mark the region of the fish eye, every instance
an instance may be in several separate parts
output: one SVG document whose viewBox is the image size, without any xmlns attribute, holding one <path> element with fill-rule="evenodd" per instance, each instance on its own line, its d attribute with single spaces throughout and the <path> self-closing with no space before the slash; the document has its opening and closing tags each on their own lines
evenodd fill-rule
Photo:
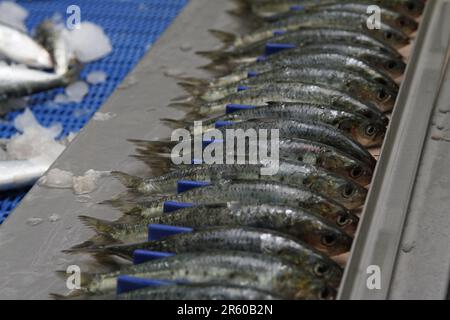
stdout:
<svg viewBox="0 0 450 320">
<path fill-rule="evenodd" d="M 363 173 L 363 169 L 360 167 L 356 167 L 351 170 L 350 174 L 352 178 L 357 178 L 361 177 Z"/>
<path fill-rule="evenodd" d="M 387 68 L 391 70 L 395 68 L 397 64 L 393 61 L 389 61 L 386 65 Z"/>
<path fill-rule="evenodd" d="M 411 1 L 407 3 L 407 9 L 410 11 L 414 11 L 416 7 L 414 2 Z"/>
<path fill-rule="evenodd" d="M 405 19 L 401 18 L 400 19 L 399 17 L 398 22 L 401 27 L 403 27 L 407 24 L 406 23 Z"/>
<path fill-rule="evenodd" d="M 328 288 L 322 288 L 319 294 L 319 299 L 322 300 L 329 300 L 333 298 L 333 291 Z"/>
<path fill-rule="evenodd" d="M 346 87 L 349 88 L 352 86 L 352 82 L 350 81 L 346 81 L 345 84 Z"/>
<path fill-rule="evenodd" d="M 327 265 L 322 263 L 319 263 L 314 266 L 314 271 L 315 275 L 319 277 L 323 277 L 328 271 L 329 269 Z"/>
<path fill-rule="evenodd" d="M 383 89 L 379 91 L 378 94 L 378 98 L 379 100 L 383 100 L 387 98 L 387 92 L 386 94 L 385 89 L 384 91 Z"/>
<path fill-rule="evenodd" d="M 324 246 L 329 247 L 333 246 L 336 243 L 337 239 L 335 235 L 333 235 L 329 234 L 329 235 L 322 236 L 321 241 Z"/>
<path fill-rule="evenodd" d="M 339 215 L 336 222 L 339 227 L 344 227 L 350 224 L 353 221 L 347 216 L 343 215 Z"/>
<path fill-rule="evenodd" d="M 388 39 L 392 39 L 393 38 L 393 34 L 390 32 L 386 32 L 385 34 L 385 38 Z"/>
<path fill-rule="evenodd" d="M 348 199 L 349 198 L 354 194 L 355 190 L 355 189 L 351 184 L 347 184 L 343 189 L 342 194 L 343 197 Z"/>
<path fill-rule="evenodd" d="M 374 136 L 375 135 L 377 131 L 375 127 L 373 125 L 370 125 L 366 126 L 365 130 L 365 134 L 370 137 Z"/>
<path fill-rule="evenodd" d="M 383 85 L 387 85 L 387 83 L 385 79 L 381 78 L 376 78 L 375 81 Z"/>
</svg>

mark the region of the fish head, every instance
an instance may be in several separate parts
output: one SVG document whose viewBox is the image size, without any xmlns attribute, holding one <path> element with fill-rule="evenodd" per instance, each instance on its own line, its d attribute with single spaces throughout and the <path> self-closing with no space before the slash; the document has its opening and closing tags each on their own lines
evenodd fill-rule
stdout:
<svg viewBox="0 0 450 320">
<path fill-rule="evenodd" d="M 316 181 L 318 182 L 312 188 L 313 190 L 321 193 L 329 197 L 340 204 L 349 209 L 354 209 L 358 208 L 363 205 L 367 195 L 367 190 L 360 185 L 352 181 L 338 176 L 332 175 L 329 173 L 324 173 L 324 178 Z"/>
<path fill-rule="evenodd" d="M 304 235 L 304 241 L 316 249 L 327 254 L 327 255 L 332 256 L 339 255 L 350 251 L 352 243 L 352 237 L 343 230 L 350 230 L 353 234 L 357 227 L 357 222 L 351 217 L 349 212 L 348 216 L 343 216 L 342 221 L 345 225 L 342 229 L 338 228 L 333 224 L 327 221 L 313 216 L 309 222 L 309 232 Z"/>
<path fill-rule="evenodd" d="M 392 5 L 394 6 L 394 10 L 397 11 L 407 14 L 408 16 L 415 17 L 419 17 L 422 13 L 424 9 L 425 5 L 423 0 L 410 0 L 406 1 L 395 1 Z"/>
<path fill-rule="evenodd" d="M 299 300 L 333 300 L 337 297 L 337 292 L 335 288 L 330 285 L 328 285 L 325 281 L 317 279 L 311 279 L 300 274 L 299 276 L 292 276 L 289 280 L 295 279 L 291 285 L 293 285 L 293 289 L 295 290 L 294 299 Z"/>
<path fill-rule="evenodd" d="M 344 154 L 333 152 L 329 152 L 325 155 L 323 155 L 317 159 L 316 163 L 324 168 L 334 172 L 339 175 L 347 178 L 360 184 L 364 186 L 369 184 L 372 178 L 373 174 L 373 169 L 365 163 Z"/>
<path fill-rule="evenodd" d="M 374 121 L 368 120 L 364 120 L 366 121 L 359 122 L 357 126 L 352 128 L 352 137 L 362 145 L 367 147 L 380 146 L 384 139 L 386 132 L 386 126 L 382 123 Z"/>
<path fill-rule="evenodd" d="M 315 276 L 319 279 L 324 279 L 328 283 L 334 287 L 338 287 L 342 278 L 343 272 L 342 268 L 338 265 L 332 260 L 323 256 L 321 253 L 311 254 L 311 259 L 315 260 L 313 264 L 312 271 Z"/>
<path fill-rule="evenodd" d="M 401 15 L 394 20 L 395 26 L 407 34 L 410 34 L 414 32 L 418 29 L 418 22 L 411 18 L 405 15 Z"/>
<path fill-rule="evenodd" d="M 384 86 L 379 86 L 373 94 L 373 99 L 376 103 L 379 108 L 384 111 L 388 111 L 392 110 L 395 105 L 397 98 L 397 92 L 395 92 Z"/>
<path fill-rule="evenodd" d="M 380 40 L 381 40 L 392 47 L 397 48 L 402 48 L 410 43 L 410 38 L 402 32 L 393 28 L 385 28 L 381 29 L 377 29 L 369 30 L 367 32 L 374 37 Z"/>
<path fill-rule="evenodd" d="M 379 64 L 377 66 L 381 68 L 381 69 L 392 77 L 395 78 L 402 76 L 404 74 L 406 67 L 406 63 L 402 60 L 400 58 L 396 59 L 390 59 L 386 60 Z"/>
</svg>

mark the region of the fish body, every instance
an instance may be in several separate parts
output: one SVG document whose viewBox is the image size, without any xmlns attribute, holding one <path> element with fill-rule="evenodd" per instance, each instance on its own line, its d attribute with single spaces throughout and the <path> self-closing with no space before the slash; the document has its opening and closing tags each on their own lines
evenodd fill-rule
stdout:
<svg viewBox="0 0 450 320">
<path fill-rule="evenodd" d="M 186 233 L 168 237 L 159 240 L 140 243 L 118 245 L 96 246 L 79 251 L 100 254 L 112 254 L 129 260 L 133 259 L 134 250 L 143 250 L 157 252 L 164 252 L 178 254 L 198 252 L 221 251 L 238 251 L 258 253 L 278 257 L 295 264 L 319 278 L 325 279 L 328 283 L 334 287 L 338 287 L 340 283 L 342 275 L 342 269 L 334 262 L 329 258 L 318 252 L 307 245 L 293 237 L 275 231 L 242 227 L 214 227 L 190 233 Z M 74 252 L 78 252 L 75 248 Z"/>
<path fill-rule="evenodd" d="M 170 106 L 179 107 L 190 110 L 186 117 L 186 121 L 204 116 L 213 116 L 225 113 L 228 105 L 233 104 L 237 104 L 258 107 L 266 105 L 272 102 L 284 103 L 313 104 L 325 106 L 329 106 L 334 109 L 341 110 L 367 117 L 376 122 L 382 118 L 376 106 L 370 103 L 365 103 L 343 92 L 322 86 L 315 85 L 304 83 L 273 83 L 269 84 L 263 84 L 257 87 L 230 95 L 222 99 L 207 103 L 195 102 L 190 102 L 174 103 Z M 381 123 L 386 124 L 387 121 L 383 119 Z"/>
<path fill-rule="evenodd" d="M 12 160 L 8 161 L 0 161 L 0 191 L 7 191 L 27 187 L 32 185 L 47 171 L 50 164 L 39 161 L 23 160 Z"/>
<path fill-rule="evenodd" d="M 350 235 L 355 233 L 359 220 L 349 213 L 337 216 L 335 221 L 331 223 L 317 215 L 303 209 L 285 206 L 261 203 L 257 204 L 221 203 L 216 203 L 184 209 L 168 214 L 144 218 L 133 219 L 128 217 L 115 222 L 106 221 L 84 216 L 79 217 L 87 226 L 92 228 L 101 236 L 71 249 L 74 251 L 85 250 L 95 246 L 116 243 L 128 244 L 148 241 L 148 224 L 153 224 L 190 227 L 197 231 L 214 227 L 248 227 L 276 231 L 295 238 L 330 256 L 338 255 L 348 251 L 351 247 L 352 239 Z"/>
<path fill-rule="evenodd" d="M 273 44 L 288 44 L 295 48 L 301 48 L 312 44 L 327 43 L 343 43 L 351 45 L 364 45 L 378 50 L 384 53 L 388 53 L 401 59 L 401 56 L 397 50 L 386 43 L 374 37 L 369 33 L 358 30 L 353 30 L 346 28 L 340 28 L 321 27 L 317 28 L 304 28 L 294 31 L 290 31 L 280 35 L 275 36 L 268 41 L 264 40 L 228 50 L 226 51 L 222 50 L 206 52 L 198 52 L 198 54 L 211 58 L 212 60 L 236 58 L 251 58 L 265 54 L 268 43 Z"/>
<path fill-rule="evenodd" d="M 137 217 L 141 217 L 146 218 L 163 214 L 164 208 L 164 201 L 172 201 L 184 203 L 190 203 L 195 206 L 219 203 L 237 202 L 241 204 L 261 204 L 270 203 L 291 206 L 304 209 L 317 214 L 334 223 L 339 224 L 338 221 L 344 216 L 346 220 L 355 221 L 358 219 L 351 214 L 340 204 L 329 198 L 304 188 L 294 187 L 278 183 L 261 181 L 233 181 L 190 190 L 173 196 L 168 196 L 162 197 L 156 200 L 152 199 L 134 201 L 128 213 Z M 121 202 L 119 202 L 119 207 L 121 207 Z"/>
<path fill-rule="evenodd" d="M 309 140 L 292 138 L 288 139 L 279 139 L 279 150 L 280 160 L 291 160 L 298 161 L 318 167 L 332 172 L 338 175 L 356 182 L 364 186 L 370 183 L 373 172 L 373 167 L 349 155 L 345 152 L 336 148 L 322 143 Z M 173 146 L 173 142 L 155 141 L 135 141 L 139 148 L 137 149 L 138 155 L 134 156 L 149 164 L 154 169 L 158 168 L 164 173 L 173 170 L 173 164 L 171 161 L 171 151 Z M 224 154 L 224 162 L 225 164 L 227 154 Z M 246 143 L 246 150 L 249 150 L 248 143 Z M 191 160 L 188 165 L 193 164 L 193 158 Z"/>
<path fill-rule="evenodd" d="M 51 69 L 53 66 L 50 55 L 45 49 L 26 34 L 5 24 L 0 24 L 0 54 L 10 60 L 20 64 L 24 64 L 28 66 L 43 69 Z"/>
<path fill-rule="evenodd" d="M 66 73 L 69 69 L 70 61 L 70 51 L 63 35 L 63 28 L 59 27 L 49 20 L 46 20 L 37 27 L 36 34 L 36 40 L 49 52 L 54 66 L 54 70 L 57 75 L 62 75 Z"/>
<path fill-rule="evenodd" d="M 367 13 L 362 14 L 360 13 L 345 11 L 333 11 L 321 10 L 319 11 L 312 11 L 302 14 L 292 15 L 268 24 L 246 35 L 236 37 L 232 44 L 233 48 L 249 45 L 257 42 L 271 39 L 281 32 L 295 31 L 307 27 L 314 27 L 333 26 L 365 31 L 378 39 L 383 40 L 388 44 L 397 48 L 401 48 L 409 43 L 409 38 L 400 30 L 386 23 L 382 20 L 380 24 L 380 28 L 375 31 L 368 29 L 367 24 L 369 16 Z"/>
<path fill-rule="evenodd" d="M 188 253 L 124 268 L 116 272 L 95 275 L 85 289 L 92 294 L 105 294 L 115 290 L 118 275 L 127 275 L 135 277 L 189 283 L 200 283 L 243 286 L 269 292 L 285 299 L 332 299 L 336 292 L 323 280 L 315 278 L 306 271 L 293 264 L 274 257 L 241 252 L 211 252 L 203 253 Z"/>
<path fill-rule="evenodd" d="M 185 284 L 183 285 L 167 285 L 159 287 L 141 289 L 118 295 L 116 299 L 119 300 L 199 300 L 251 300 L 279 300 L 280 298 L 272 294 L 251 288 L 225 285 L 197 284 Z"/>
<path fill-rule="evenodd" d="M 359 185 L 349 180 L 342 178 L 324 170 L 314 167 L 313 165 L 301 163 L 296 161 L 281 161 L 278 165 L 278 169 L 276 175 L 261 175 L 261 165 L 235 164 L 231 165 L 227 164 L 217 164 L 189 165 L 185 166 L 181 169 L 176 169 L 162 176 L 144 179 L 127 175 L 122 173 L 115 172 L 112 174 L 117 176 L 127 187 L 146 195 L 159 194 L 166 195 L 172 193 L 177 192 L 178 181 L 185 180 L 203 181 L 210 182 L 214 184 L 229 180 L 244 180 L 269 181 L 280 182 L 297 187 L 306 187 L 311 190 L 327 196 L 350 209 L 355 209 L 361 206 L 364 202 L 367 194 L 367 190 Z"/>
<path fill-rule="evenodd" d="M 74 80 L 78 75 L 80 70 L 79 70 L 78 66 L 75 66 L 64 74 L 60 75 L 54 73 L 15 66 L 2 65 L 0 68 L 0 100 L 5 101 L 12 98 L 17 98 L 60 87 L 66 86 Z"/>
<path fill-rule="evenodd" d="M 266 19 L 269 22 L 280 20 L 296 15 L 306 15 L 312 11 L 332 11 L 330 10 L 353 12 L 366 15 L 366 18 L 369 17 L 368 11 L 368 3 L 348 2 L 341 3 L 337 2 L 328 4 L 315 6 L 308 10 L 303 10 L 297 11 L 293 10 L 270 17 Z M 412 18 L 396 11 L 385 7 L 379 7 L 381 11 L 381 18 L 383 22 L 404 32 L 405 34 L 410 35 L 418 30 L 418 22 Z"/>
<path fill-rule="evenodd" d="M 238 89 L 251 89 L 269 83 L 306 83 L 324 86 L 347 93 L 363 101 L 369 101 L 377 106 L 381 110 L 385 111 L 390 110 L 394 107 L 398 92 L 359 74 L 348 70 L 318 67 L 305 67 L 293 68 L 288 66 L 259 74 L 257 76 L 241 80 L 237 83 L 228 85 L 221 87 L 214 87 L 208 88 L 192 85 L 188 83 L 180 83 L 185 89 L 199 99 L 209 102 L 216 100 L 222 99 L 234 93 L 238 92 Z"/>
<path fill-rule="evenodd" d="M 247 2 L 250 6 L 253 13 L 260 17 L 269 17 L 281 13 L 290 11 L 293 6 L 298 6 L 302 9 L 309 9 L 321 5 L 341 3 L 360 3 L 370 5 L 377 5 L 388 8 L 411 17 L 417 17 L 422 14 L 424 7 L 424 3 L 420 0 L 280 0 L 276 1 L 268 0 L 262 1 L 253 1 Z"/>
<path fill-rule="evenodd" d="M 216 86 L 221 86 L 235 84 L 242 80 L 248 79 L 251 73 L 251 77 L 275 70 L 289 67 L 292 69 L 296 68 L 315 67 L 324 67 L 353 72 L 358 73 L 367 79 L 376 83 L 379 83 L 387 87 L 389 91 L 397 92 L 399 87 L 390 76 L 383 71 L 376 68 L 365 61 L 354 57 L 346 53 L 316 51 L 308 52 L 303 52 L 296 50 L 285 50 L 287 51 L 270 56 L 263 60 L 258 62 L 236 68 L 231 74 L 221 77 L 205 84 L 211 87 Z"/>
</svg>

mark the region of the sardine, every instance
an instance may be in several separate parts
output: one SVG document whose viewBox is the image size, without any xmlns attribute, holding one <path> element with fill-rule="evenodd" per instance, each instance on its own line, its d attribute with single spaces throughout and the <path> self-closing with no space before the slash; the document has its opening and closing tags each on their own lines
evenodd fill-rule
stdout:
<svg viewBox="0 0 450 320">
<path fill-rule="evenodd" d="M 332 286 L 338 288 L 342 275 L 342 270 L 334 261 L 294 238 L 275 231 L 242 227 L 214 227 L 198 231 L 167 237 L 162 240 L 120 245 L 93 246 L 79 249 L 75 248 L 67 251 L 69 253 L 88 253 L 114 255 L 131 261 L 135 250 L 143 250 L 178 254 L 198 252 L 221 251 L 238 251 L 258 253 L 278 257 L 295 264 L 319 278 L 324 279 Z"/>
<path fill-rule="evenodd" d="M 257 76 L 242 80 L 237 83 L 221 87 L 210 87 L 198 86 L 194 84 L 180 82 L 179 84 L 188 92 L 198 99 L 208 102 L 224 98 L 241 90 L 251 89 L 267 83 L 306 83 L 324 86 L 347 93 L 363 101 L 369 101 L 377 105 L 379 109 L 385 111 L 392 110 L 395 104 L 398 92 L 392 90 L 386 86 L 371 80 L 355 72 L 339 69 L 315 67 L 304 67 L 296 68 L 286 67 L 259 74 Z"/>
<path fill-rule="evenodd" d="M 291 206 L 305 209 L 323 217 L 329 221 L 338 225 L 343 216 L 345 221 L 353 221 L 352 225 L 345 225 L 346 229 L 354 230 L 357 218 L 340 204 L 324 196 L 304 188 L 296 188 L 283 184 L 271 182 L 239 181 L 235 181 L 194 189 L 172 196 L 165 196 L 157 200 L 145 198 L 136 200 L 131 203 L 118 199 L 105 202 L 122 209 L 127 214 L 136 217 L 143 218 L 147 218 L 164 214 L 164 201 L 172 201 L 184 203 L 189 203 L 193 205 L 204 205 L 218 203 L 236 202 L 242 204 L 264 204 L 268 203 Z"/>
<path fill-rule="evenodd" d="M 159 287 L 153 287 L 131 291 L 117 296 L 117 300 L 200 300 L 251 300 L 279 300 L 280 298 L 272 294 L 251 288 L 238 286 L 203 284 L 193 284 L 189 285 L 185 284 L 183 285 L 167 285 Z"/>
<path fill-rule="evenodd" d="M 155 194 L 164 195 L 177 192 L 177 181 L 184 180 L 206 181 L 216 184 L 222 181 L 233 180 L 246 180 L 269 181 L 280 182 L 297 187 L 304 187 L 329 197 L 349 209 L 355 209 L 361 206 L 364 202 L 367 194 L 367 190 L 359 185 L 351 181 L 337 176 L 329 172 L 317 168 L 312 165 L 288 160 L 290 161 L 281 161 L 278 166 L 278 171 L 276 175 L 261 175 L 261 165 L 230 165 L 226 164 L 218 165 L 193 165 L 187 166 L 183 169 L 176 169 L 162 176 L 153 178 L 143 178 L 132 176 L 119 172 L 112 172 L 112 174 L 120 179 L 129 188 L 142 194 L 149 195 Z"/>
<path fill-rule="evenodd" d="M 258 87 L 233 94 L 217 101 L 206 103 L 189 102 L 175 103 L 171 104 L 172 107 L 181 107 L 190 111 L 185 117 L 185 121 L 191 121 L 202 117 L 218 115 L 225 113 L 227 106 L 231 104 L 237 104 L 258 107 L 266 105 L 270 102 L 308 104 L 315 104 L 325 106 L 330 106 L 335 109 L 347 111 L 351 113 L 358 114 L 368 117 L 375 122 L 380 119 L 372 114 L 377 112 L 370 112 L 376 107 L 368 103 L 364 103 L 357 99 L 349 95 L 339 91 L 321 86 L 299 83 L 285 84 L 287 83 L 276 83 L 274 84 L 262 85 Z M 384 120 L 382 124 L 387 123 Z"/>
<path fill-rule="evenodd" d="M 115 222 L 102 220 L 85 216 L 80 216 L 81 221 L 87 226 L 95 230 L 99 235 L 76 247 L 71 250 L 82 250 L 94 246 L 116 243 L 131 243 L 148 241 L 148 224 L 154 224 L 189 227 L 198 230 L 217 226 L 240 227 L 250 227 L 276 231 L 293 237 L 308 244 L 314 248 L 330 256 L 342 254 L 350 250 L 352 239 L 349 235 L 355 233 L 358 223 L 358 218 L 348 214 L 339 215 L 333 225 L 319 216 L 303 209 L 290 207 L 265 204 L 244 205 L 236 203 L 227 203 L 221 204 L 213 203 L 206 205 L 184 209 L 168 214 L 153 217 L 134 219 L 127 217 Z"/>
<path fill-rule="evenodd" d="M 373 173 L 373 167 L 349 155 L 345 152 L 334 147 L 317 142 L 301 139 L 279 139 L 279 150 L 280 160 L 291 160 L 298 161 L 331 171 L 338 175 L 364 185 L 370 184 Z M 154 141 L 132 140 L 138 147 L 135 157 L 147 163 L 152 168 L 152 172 L 156 170 L 162 174 L 174 169 L 171 160 L 171 152 L 175 142 L 167 141 Z M 225 163 L 227 154 L 224 154 L 224 163 Z M 249 150 L 248 145 L 246 141 L 246 150 Z M 191 164 L 195 159 L 191 159 Z"/>
<path fill-rule="evenodd" d="M 91 275 L 83 273 L 82 278 L 83 291 L 89 295 L 101 295 L 110 293 L 116 289 L 118 275 L 128 275 L 134 277 L 173 281 L 180 283 L 203 283 L 223 285 L 235 285 L 248 287 L 269 292 L 285 299 L 332 299 L 335 295 L 335 290 L 326 284 L 325 280 L 318 279 L 295 265 L 274 257 L 257 254 L 238 252 L 209 252 L 205 253 L 182 254 L 171 257 L 124 268 L 119 271 L 110 273 Z"/>
<path fill-rule="evenodd" d="M 44 69 L 51 69 L 53 65 L 50 55 L 45 49 L 26 34 L 5 24 L 0 24 L 0 54 L 7 58 L 9 60 L 32 67 Z"/>
<path fill-rule="evenodd" d="M 283 32 L 294 31 L 307 27 L 311 28 L 329 26 L 342 27 L 351 30 L 361 30 L 366 32 L 394 47 L 399 48 L 403 47 L 409 43 L 409 38 L 400 30 L 393 26 L 386 23 L 382 20 L 380 23 L 380 29 L 372 30 L 368 30 L 367 23 L 369 17 L 367 13 L 358 13 L 340 10 L 341 11 L 327 11 L 326 9 L 318 11 L 309 11 L 302 14 L 298 14 L 289 16 L 268 24 L 248 34 L 240 36 L 234 36 L 230 34 L 226 34 L 220 31 L 212 30 L 214 34 L 224 41 L 226 45 L 235 48 L 241 47 L 265 40 L 269 41 L 274 37 Z"/>
<path fill-rule="evenodd" d="M 27 187 L 33 185 L 49 168 L 50 164 L 45 163 L 40 161 L 24 160 L 13 160 L 9 161 L 0 161 L 0 191 L 5 191 L 17 189 Z"/>
<path fill-rule="evenodd" d="M 292 9 L 293 6 L 298 6 L 302 9 L 309 9 L 319 5 L 342 3 L 360 3 L 370 5 L 377 5 L 391 9 L 411 17 L 417 17 L 422 14 L 424 7 L 424 3 L 420 0 L 276 0 L 278 1 L 269 0 L 257 1 L 249 0 L 251 1 L 243 0 L 243 3 L 249 4 L 253 13 L 261 17 L 269 17 L 278 13 L 287 12 Z"/>
</svg>

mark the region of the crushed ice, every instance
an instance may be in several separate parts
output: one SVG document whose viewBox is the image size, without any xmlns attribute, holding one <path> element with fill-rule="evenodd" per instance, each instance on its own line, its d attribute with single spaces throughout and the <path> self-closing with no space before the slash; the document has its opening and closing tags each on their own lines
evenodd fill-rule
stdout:
<svg viewBox="0 0 450 320">
<path fill-rule="evenodd" d="M 116 117 L 117 115 L 114 113 L 109 112 L 105 113 L 101 112 L 96 112 L 93 117 L 93 120 L 98 121 L 107 121 L 112 119 Z"/>
<path fill-rule="evenodd" d="M 18 4 L 12 1 L 2 1 L 0 4 L 0 22 L 6 24 L 22 31 L 26 31 L 25 20 L 28 16 L 28 11 L 24 8 Z"/>
<path fill-rule="evenodd" d="M 92 85 L 99 84 L 105 82 L 107 78 L 107 74 L 105 72 L 101 71 L 94 71 L 90 73 L 89 73 L 86 79 L 86 81 L 90 84 L 94 84 Z"/>
</svg>

